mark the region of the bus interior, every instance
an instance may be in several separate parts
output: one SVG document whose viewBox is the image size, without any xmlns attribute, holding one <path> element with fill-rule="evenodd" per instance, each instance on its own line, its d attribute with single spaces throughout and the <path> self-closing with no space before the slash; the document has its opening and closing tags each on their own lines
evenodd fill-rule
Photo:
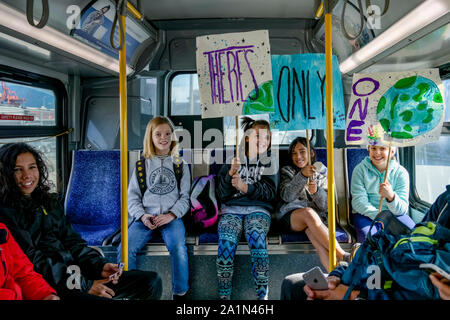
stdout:
<svg viewBox="0 0 450 320">
<path fill-rule="evenodd" d="M 45 154 L 48 162 L 50 178 L 65 207 L 68 218 L 89 244 L 99 248 L 110 261 L 115 262 L 117 247 L 111 244 L 111 236 L 120 226 L 121 216 L 120 195 L 120 97 L 118 52 L 109 43 L 111 23 L 114 19 L 116 0 L 68 0 L 48 1 L 48 8 L 42 5 L 47 1 L 35 1 L 31 13 L 25 0 L 0 0 L 0 143 L 26 141 Z M 142 16 L 139 20 L 129 7 L 127 14 L 126 109 L 129 178 L 142 150 L 147 121 L 158 115 L 168 116 L 180 133 L 181 155 L 189 164 L 192 178 L 217 173 L 219 166 L 210 159 L 233 154 L 235 143 L 235 118 L 230 116 L 202 119 L 196 61 L 196 37 L 215 34 L 268 30 L 271 55 L 287 55 L 325 52 L 323 2 L 319 0 L 177 0 L 151 1 L 129 0 L 128 3 Z M 353 74 L 361 73 L 393 72 L 437 68 L 444 90 L 444 102 L 447 108 L 439 139 L 423 145 L 399 148 L 397 158 L 410 174 L 410 216 L 416 222 L 420 221 L 431 204 L 450 182 L 450 6 L 449 0 L 373 1 L 329 1 L 332 18 L 333 54 L 337 56 L 342 80 L 345 110 L 349 107 Z M 269 268 L 269 299 L 279 300 L 281 281 L 289 274 L 306 271 L 320 264 L 316 251 L 304 233 L 282 234 L 273 222 L 268 236 Z M 352 217 L 349 188 L 351 173 L 355 165 L 367 155 L 367 148 L 347 145 L 344 130 L 334 130 L 334 155 L 336 239 L 346 251 L 357 241 Z M 187 230 L 186 243 L 188 250 L 192 300 L 217 300 L 217 227 L 203 230 Z M 169 252 L 160 236 L 155 236 L 138 254 L 138 269 L 158 271 L 163 281 L 163 299 L 171 300 L 171 272 Z M 236 252 L 232 299 L 254 300 L 249 248 L 243 237 Z M 296 136 L 306 136 L 306 129 L 278 132 L 272 136 L 272 144 L 278 146 L 279 166 L 285 165 L 288 145 Z M 309 133 L 321 162 L 327 162 L 326 130 L 313 128 Z M 104 15 L 109 24 L 83 28 L 89 12 L 106 6 L 108 10 Z M 345 34 L 359 34 L 358 38 L 349 41 Z M 217 132 L 223 133 L 223 139 L 218 138 Z"/>
</svg>

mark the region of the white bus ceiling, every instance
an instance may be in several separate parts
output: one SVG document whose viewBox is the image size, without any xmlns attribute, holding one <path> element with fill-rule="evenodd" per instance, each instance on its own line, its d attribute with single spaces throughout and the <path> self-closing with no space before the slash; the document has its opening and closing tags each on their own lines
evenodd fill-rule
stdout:
<svg viewBox="0 0 450 320">
<path fill-rule="evenodd" d="M 179 53 L 183 46 L 192 47 L 189 52 L 195 49 L 195 37 L 200 34 L 250 30 L 260 28 L 269 29 L 273 43 L 272 54 L 312 52 L 321 52 L 323 48 L 321 43 L 314 39 L 314 34 L 319 30 L 324 20 L 313 19 L 321 1 L 317 0 L 295 0 L 263 1 L 259 0 L 167 0 L 163 1 L 130 1 L 158 31 L 158 37 L 162 47 L 159 55 L 154 55 L 153 49 L 159 47 L 149 40 L 147 50 L 141 50 L 141 61 L 135 61 L 139 71 L 144 68 L 148 70 L 146 65 L 150 62 L 150 68 L 167 69 L 195 70 L 195 57 L 182 57 L 179 63 L 173 54 L 165 52 L 170 50 Z M 76 74 L 83 78 L 118 76 L 116 73 L 44 44 L 34 41 L 32 34 L 23 35 L 2 26 L 0 21 L 0 54 L 4 57 L 35 65 L 66 74 Z M 444 26 L 438 26 L 434 31 L 431 26 L 419 39 L 410 40 L 410 44 L 395 52 L 389 52 L 389 56 L 371 60 L 364 68 L 371 72 L 390 70 L 402 70 L 421 67 L 438 67 L 449 60 L 449 31 L 447 27 L 450 14 L 444 16 Z M 67 8 L 71 5 L 77 5 L 82 9 L 92 2 L 88 0 L 61 0 L 49 2 L 50 17 L 47 25 L 67 35 L 71 32 L 66 26 Z M 413 0 L 411 1 L 391 1 L 387 13 L 380 18 L 380 28 L 372 30 L 376 37 L 424 1 Z M 26 0 L 0 0 L 0 4 L 5 4 L 14 9 L 26 13 Z M 427 34 L 431 37 L 439 37 L 441 46 L 432 48 L 426 46 Z M 37 20 L 41 17 L 41 1 L 34 1 L 34 15 Z M 371 4 L 384 8 L 385 0 L 372 0 Z M 287 43 L 290 41 L 291 49 L 283 50 Z M 155 57 L 162 61 L 149 61 Z M 169 64 L 163 61 L 173 59 Z M 284 36 L 284 41 L 278 40 Z M 352 0 L 355 5 L 358 1 Z M 340 16 L 340 12 L 334 13 Z"/>
</svg>

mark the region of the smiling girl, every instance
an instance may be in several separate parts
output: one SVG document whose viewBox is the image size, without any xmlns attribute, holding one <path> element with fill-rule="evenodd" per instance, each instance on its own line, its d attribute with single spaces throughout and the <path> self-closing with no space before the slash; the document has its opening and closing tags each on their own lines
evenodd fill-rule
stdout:
<svg viewBox="0 0 450 320">
<path fill-rule="evenodd" d="M 244 140 L 241 146 L 243 150 L 239 153 L 240 159 L 234 158 L 222 166 L 219 172 L 217 194 L 222 203 L 218 228 L 219 241 L 218 246 L 217 269 L 219 285 L 219 298 L 228 301 L 231 297 L 235 253 L 243 231 L 249 246 L 252 264 L 252 270 L 256 291 L 256 299 L 261 300 L 268 300 L 269 262 L 266 239 L 271 220 L 271 212 L 274 208 L 274 203 L 278 182 L 278 160 L 270 155 L 271 135 L 269 123 L 263 120 L 254 120 L 248 117 L 244 117 L 242 123 L 245 135 Z"/>
<path fill-rule="evenodd" d="M 308 164 L 307 140 L 303 137 L 297 137 L 289 146 L 289 156 L 290 164 L 281 168 L 280 189 L 280 196 L 282 201 L 277 212 L 277 219 L 279 220 L 281 228 L 288 232 L 296 231 L 294 232 L 304 231 L 317 251 L 321 262 L 324 267 L 329 271 L 328 249 L 329 245 L 327 223 L 328 212 L 327 179 L 326 168 L 319 172 L 313 164 L 319 167 L 319 163 L 315 163 L 316 157 L 314 148 L 311 146 L 311 164 Z M 345 252 L 336 241 L 336 255 L 338 260 L 350 261 L 350 254 Z"/>
<path fill-rule="evenodd" d="M 146 183 L 147 188 L 142 195 L 138 179 L 138 168 L 135 169 L 130 180 L 128 191 L 128 211 L 133 220 L 129 227 L 129 269 L 136 269 L 136 255 L 150 239 L 155 231 L 160 231 L 167 248 L 170 254 L 172 271 L 172 292 L 174 300 L 184 299 L 189 288 L 188 277 L 188 257 L 185 242 L 185 227 L 182 218 L 190 208 L 190 171 L 188 165 L 177 155 L 177 143 L 173 136 L 174 127 L 171 121 L 165 117 L 158 116 L 148 122 L 143 143 L 143 155 L 145 159 Z M 173 161 L 183 161 L 183 172 L 179 187 L 173 168 Z M 121 251 L 119 246 L 117 260 L 121 261 Z"/>
<path fill-rule="evenodd" d="M 369 231 L 372 221 L 379 212 L 379 208 L 380 197 L 384 198 L 381 210 L 390 210 L 401 222 L 410 227 L 414 227 L 415 224 L 411 218 L 407 215 L 409 206 L 409 175 L 405 168 L 398 163 L 393 157 L 396 151 L 396 147 L 391 147 L 391 155 L 388 170 L 388 177 L 386 182 L 383 181 L 386 173 L 386 166 L 389 155 L 389 147 L 379 142 L 368 146 L 369 156 L 356 166 L 353 172 L 351 181 L 352 209 L 356 213 L 354 221 L 357 233 L 357 242 L 363 242 Z M 375 227 L 372 233 L 376 232 Z"/>
</svg>

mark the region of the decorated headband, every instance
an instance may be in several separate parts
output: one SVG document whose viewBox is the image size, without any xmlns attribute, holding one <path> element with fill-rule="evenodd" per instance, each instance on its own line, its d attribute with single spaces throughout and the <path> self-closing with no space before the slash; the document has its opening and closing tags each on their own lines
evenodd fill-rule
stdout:
<svg viewBox="0 0 450 320">
<path fill-rule="evenodd" d="M 381 140 L 381 136 L 379 132 L 379 128 L 372 125 L 371 124 L 368 128 L 368 134 L 367 136 L 369 144 L 370 145 L 374 146 L 383 144 Z"/>
</svg>

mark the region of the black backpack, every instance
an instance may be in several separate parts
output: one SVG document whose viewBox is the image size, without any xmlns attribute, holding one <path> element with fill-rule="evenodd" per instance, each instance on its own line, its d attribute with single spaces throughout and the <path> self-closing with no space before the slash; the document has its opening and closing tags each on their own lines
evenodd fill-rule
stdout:
<svg viewBox="0 0 450 320">
<path fill-rule="evenodd" d="M 141 159 L 136 162 L 136 177 L 138 181 L 139 187 L 141 191 L 141 195 L 143 196 L 147 188 L 146 179 L 146 177 L 145 158 L 141 157 Z M 182 159 L 179 155 L 175 155 L 174 157 L 173 155 L 173 170 L 175 174 L 176 179 L 178 188 L 178 191 L 180 191 L 180 184 L 183 173 L 183 163 Z"/>
</svg>

